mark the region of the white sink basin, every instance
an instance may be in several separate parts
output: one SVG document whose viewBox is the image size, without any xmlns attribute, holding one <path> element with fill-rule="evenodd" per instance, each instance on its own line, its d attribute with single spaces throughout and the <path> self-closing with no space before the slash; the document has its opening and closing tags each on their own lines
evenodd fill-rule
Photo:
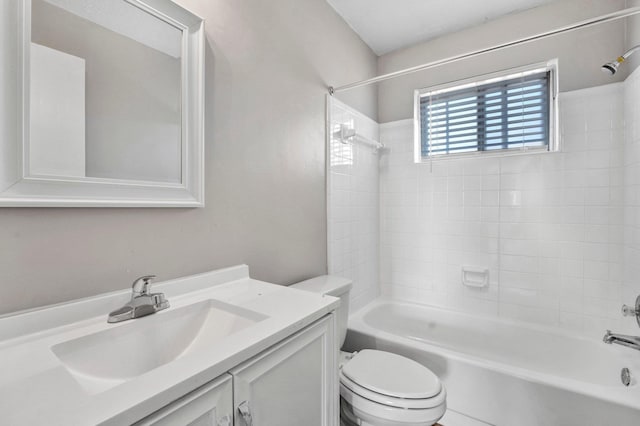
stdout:
<svg viewBox="0 0 640 426">
<path fill-rule="evenodd" d="M 114 325 L 105 330 L 61 343 L 51 347 L 52 351 L 87 392 L 95 394 L 132 379 L 187 354 L 215 344 L 221 340 L 266 318 L 265 315 L 214 300 L 207 300 L 182 307 L 174 308 L 144 317 Z"/>
</svg>

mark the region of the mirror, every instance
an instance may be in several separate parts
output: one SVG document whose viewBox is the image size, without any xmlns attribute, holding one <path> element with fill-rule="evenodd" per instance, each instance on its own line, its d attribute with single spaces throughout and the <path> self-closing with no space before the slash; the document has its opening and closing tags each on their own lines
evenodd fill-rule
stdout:
<svg viewBox="0 0 640 426">
<path fill-rule="evenodd" d="M 203 205 L 203 112 L 202 89 L 203 67 L 203 20 L 168 0 L 18 0 L 21 19 L 15 29 L 23 48 L 15 55 L 22 95 L 15 98 L 21 112 L 14 158 L 3 156 L 1 160 L 5 169 L 0 184 L 0 206 L 120 206 L 197 207 Z"/>
</svg>

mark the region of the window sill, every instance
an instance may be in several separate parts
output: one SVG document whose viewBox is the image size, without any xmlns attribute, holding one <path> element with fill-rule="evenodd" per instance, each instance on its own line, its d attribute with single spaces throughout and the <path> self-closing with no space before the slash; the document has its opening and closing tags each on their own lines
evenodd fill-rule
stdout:
<svg viewBox="0 0 640 426">
<path fill-rule="evenodd" d="M 487 158 L 506 157 L 528 155 L 550 154 L 562 152 L 559 150 L 550 150 L 546 147 L 539 147 L 541 148 L 518 149 L 505 150 L 487 151 L 477 151 L 440 155 L 429 157 L 422 157 L 413 163 L 420 164 L 443 161 L 448 161 L 460 159 L 470 159 Z"/>
</svg>

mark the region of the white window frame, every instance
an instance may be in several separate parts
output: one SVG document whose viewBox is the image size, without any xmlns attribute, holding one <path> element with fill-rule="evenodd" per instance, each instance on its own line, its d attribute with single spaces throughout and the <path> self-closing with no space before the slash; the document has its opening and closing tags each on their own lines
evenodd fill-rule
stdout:
<svg viewBox="0 0 640 426">
<path fill-rule="evenodd" d="M 558 119 L 558 59 L 553 59 L 546 62 L 537 63 L 456 81 L 426 88 L 414 90 L 414 163 L 420 163 L 444 160 L 463 157 L 519 155 L 530 153 L 553 152 L 560 151 L 560 141 Z M 456 91 L 470 87 L 479 86 L 499 81 L 512 79 L 540 72 L 549 72 L 549 127 L 548 132 L 549 138 L 548 145 L 540 147 L 526 147 L 484 151 L 453 153 L 422 157 L 422 144 L 421 113 L 420 102 L 422 98 L 439 94 Z"/>
</svg>

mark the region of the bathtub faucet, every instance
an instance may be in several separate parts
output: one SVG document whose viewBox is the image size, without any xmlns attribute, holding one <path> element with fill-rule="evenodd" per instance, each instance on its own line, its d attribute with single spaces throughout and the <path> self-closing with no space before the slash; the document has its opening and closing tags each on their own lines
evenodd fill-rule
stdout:
<svg viewBox="0 0 640 426">
<path fill-rule="evenodd" d="M 603 339 L 604 343 L 611 344 L 617 344 L 629 347 L 640 351 L 640 337 L 619 334 L 613 333 L 608 329 Z"/>
</svg>

